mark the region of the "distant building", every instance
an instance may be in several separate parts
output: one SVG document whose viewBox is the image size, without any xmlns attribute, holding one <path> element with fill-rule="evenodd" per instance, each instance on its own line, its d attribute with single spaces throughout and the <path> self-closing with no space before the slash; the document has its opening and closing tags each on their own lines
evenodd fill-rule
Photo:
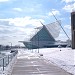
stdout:
<svg viewBox="0 0 75 75">
<path fill-rule="evenodd" d="M 26 47 L 30 49 L 32 48 L 36 49 L 34 48 L 38 48 L 51 47 L 58 47 L 58 45 L 67 45 L 64 43 L 58 42 L 54 39 L 59 36 L 60 30 L 60 26 L 58 22 L 54 22 L 46 25 L 41 26 L 43 27 L 35 28 L 39 31 L 32 37 L 31 37 L 29 41 L 20 41 L 23 42 L 23 43 Z M 59 22 L 60 22 L 60 21 L 59 20 Z"/>
</svg>

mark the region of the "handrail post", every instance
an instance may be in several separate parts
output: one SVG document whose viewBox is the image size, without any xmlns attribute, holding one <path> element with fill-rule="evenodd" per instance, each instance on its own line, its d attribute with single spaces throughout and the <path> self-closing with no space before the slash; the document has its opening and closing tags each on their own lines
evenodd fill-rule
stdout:
<svg viewBox="0 0 75 75">
<path fill-rule="evenodd" d="M 8 65 L 9 63 L 9 54 L 8 56 Z"/>
<path fill-rule="evenodd" d="M 3 59 L 3 72 L 4 70 L 4 57 Z"/>
</svg>

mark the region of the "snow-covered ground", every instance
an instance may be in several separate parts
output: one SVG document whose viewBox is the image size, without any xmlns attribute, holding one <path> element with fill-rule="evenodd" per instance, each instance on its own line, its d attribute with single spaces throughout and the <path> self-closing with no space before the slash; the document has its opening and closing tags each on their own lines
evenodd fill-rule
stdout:
<svg viewBox="0 0 75 75">
<path fill-rule="evenodd" d="M 6 67 L 7 63 L 8 64 L 7 60 L 8 62 L 8 57 L 7 56 L 11 54 L 10 51 L 0 51 L 0 75 L 2 75 L 3 71 L 3 57 L 4 59 L 4 67 L 5 65 L 4 70 Z"/>
<path fill-rule="evenodd" d="M 54 64 L 62 68 L 68 72 L 69 72 L 75 75 L 75 49 L 72 50 L 71 48 L 41 48 L 43 49 L 39 49 L 39 53 L 42 54 L 43 54 L 43 58 L 44 58 L 49 61 L 49 62 Z M 30 50 L 34 53 L 38 51 L 37 49 L 36 49 Z"/>
<path fill-rule="evenodd" d="M 17 59 L 17 55 L 12 58 L 12 54 L 10 50 L 8 51 L 1 51 L 0 54 L 0 75 L 8 75 L 8 73 L 10 73 L 12 69 L 13 65 L 14 65 Z M 4 59 L 4 72 L 3 69 L 3 57 Z M 9 57 L 9 64 L 8 61 L 8 55 Z"/>
<path fill-rule="evenodd" d="M 60 67 L 67 71 L 67 72 L 69 72 L 75 75 L 75 49 L 72 50 L 71 48 L 42 48 L 42 49 L 39 49 L 39 54 L 43 54 L 43 56 L 42 56 L 44 59 L 48 60 L 50 63 L 53 63 L 55 65 L 59 66 Z M 18 53 L 18 58 L 25 58 L 26 57 L 26 54 L 28 55 L 29 54 L 30 55 L 30 52 L 31 54 L 34 55 L 34 54 L 36 55 L 36 54 L 38 54 L 37 52 L 38 52 L 38 49 L 28 50 L 28 49 L 25 49 L 25 50 L 24 49 L 20 49 Z M 32 52 L 32 53 L 31 53 Z M 24 56 L 25 55 L 25 56 Z"/>
</svg>

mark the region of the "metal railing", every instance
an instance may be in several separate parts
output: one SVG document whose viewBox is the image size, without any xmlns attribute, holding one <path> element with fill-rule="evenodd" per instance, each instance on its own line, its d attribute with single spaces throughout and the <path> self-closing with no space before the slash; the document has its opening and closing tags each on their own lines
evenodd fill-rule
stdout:
<svg viewBox="0 0 75 75">
<path fill-rule="evenodd" d="M 4 71 L 5 67 L 10 63 L 13 58 L 18 52 L 19 51 L 15 50 L 12 52 L 12 50 L 10 55 L 3 56 L 5 57 L 0 58 L 0 70 L 3 71 Z"/>
</svg>

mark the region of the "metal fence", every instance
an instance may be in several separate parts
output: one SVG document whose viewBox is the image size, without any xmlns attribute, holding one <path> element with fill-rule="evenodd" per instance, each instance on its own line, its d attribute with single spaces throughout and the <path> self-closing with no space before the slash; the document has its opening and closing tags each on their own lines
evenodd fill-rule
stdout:
<svg viewBox="0 0 75 75">
<path fill-rule="evenodd" d="M 10 63 L 13 58 L 18 52 L 19 51 L 15 50 L 10 52 L 12 53 L 9 55 L 3 56 L 5 57 L 0 58 L 0 70 L 4 71 L 5 67 Z"/>
</svg>

